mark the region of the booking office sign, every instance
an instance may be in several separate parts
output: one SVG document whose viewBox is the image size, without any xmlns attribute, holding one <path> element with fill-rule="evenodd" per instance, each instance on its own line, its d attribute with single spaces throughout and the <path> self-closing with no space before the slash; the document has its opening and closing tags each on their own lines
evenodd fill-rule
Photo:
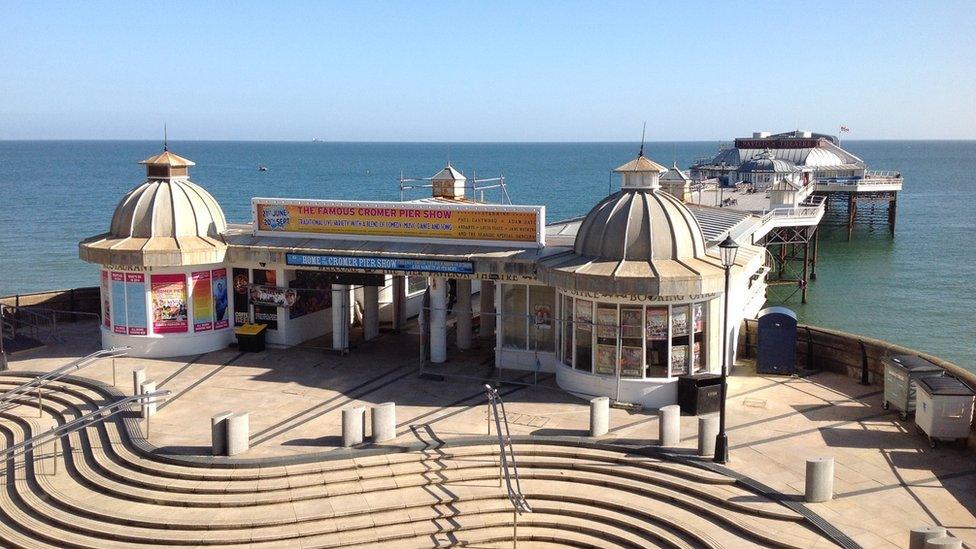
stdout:
<svg viewBox="0 0 976 549">
<path fill-rule="evenodd" d="M 495 246 L 515 246 L 525 248 L 538 248 L 544 246 L 545 206 L 475 204 L 471 203 L 444 204 L 438 203 L 381 202 L 252 198 L 252 211 L 256 235 L 281 236 L 285 233 L 301 237 L 429 243 L 443 242 Z"/>
</svg>

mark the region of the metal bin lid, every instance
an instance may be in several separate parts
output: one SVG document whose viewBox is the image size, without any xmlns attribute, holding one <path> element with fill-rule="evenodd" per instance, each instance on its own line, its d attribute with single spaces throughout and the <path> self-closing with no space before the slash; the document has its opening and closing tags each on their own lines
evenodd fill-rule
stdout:
<svg viewBox="0 0 976 549">
<path fill-rule="evenodd" d="M 947 376 L 940 376 L 938 377 L 927 377 L 919 378 L 918 382 L 925 391 L 932 395 L 969 396 L 974 394 L 973 390 L 969 388 L 966 384 L 955 378 Z"/>
<path fill-rule="evenodd" d="M 896 355 L 884 360 L 885 362 L 909 371 L 915 372 L 934 371 L 943 371 L 941 367 L 925 359 L 915 355 Z"/>
</svg>

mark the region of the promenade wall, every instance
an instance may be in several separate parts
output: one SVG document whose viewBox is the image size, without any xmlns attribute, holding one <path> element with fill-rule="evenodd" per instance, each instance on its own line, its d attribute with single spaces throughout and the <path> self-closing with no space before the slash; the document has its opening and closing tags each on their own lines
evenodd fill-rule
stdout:
<svg viewBox="0 0 976 549">
<path fill-rule="evenodd" d="M 20 294 L 5 296 L 0 296 L 0 303 L 6 306 L 27 307 L 33 307 L 68 312 L 83 313 L 101 315 L 100 292 L 99 287 L 83 287 L 78 288 Z M 74 315 L 59 315 L 59 320 L 86 320 L 85 318 Z"/>
<path fill-rule="evenodd" d="M 866 368 L 868 383 L 880 386 L 883 382 L 883 359 L 895 355 L 917 355 L 940 366 L 949 374 L 963 381 L 976 390 L 976 374 L 957 365 L 936 356 L 885 341 L 832 329 L 814 326 L 799 325 L 796 347 L 796 366 L 801 369 L 829 371 L 844 374 L 857 379 L 862 379 Z M 758 329 L 756 319 L 748 319 L 743 322 L 737 343 L 737 354 L 747 358 L 756 357 Z M 976 432 L 971 431 L 968 441 L 968 447 L 976 451 Z"/>
</svg>

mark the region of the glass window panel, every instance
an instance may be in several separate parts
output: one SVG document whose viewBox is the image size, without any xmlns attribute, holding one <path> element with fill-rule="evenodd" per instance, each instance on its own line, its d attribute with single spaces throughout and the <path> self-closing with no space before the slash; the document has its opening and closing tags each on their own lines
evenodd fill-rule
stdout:
<svg viewBox="0 0 976 549">
<path fill-rule="evenodd" d="M 587 300 L 577 299 L 575 305 L 575 340 L 576 344 L 575 353 L 575 368 L 592 372 L 593 358 L 592 359 L 593 315 L 593 302 Z"/>
<path fill-rule="evenodd" d="M 596 319 L 597 325 L 596 330 L 597 340 L 595 372 L 602 375 L 617 375 L 617 340 L 619 332 L 617 313 L 617 306 L 613 304 L 606 304 L 596 303 Z"/>
<path fill-rule="evenodd" d="M 671 314 L 671 352 L 670 369 L 671 376 L 681 376 L 689 373 L 691 355 L 689 331 L 691 327 L 690 314 L 690 307 L 686 305 L 677 305 L 672 307 Z"/>
<path fill-rule="evenodd" d="M 573 324 L 573 298 L 569 296 L 562 296 L 562 309 L 561 314 L 563 319 L 561 332 L 562 342 L 562 359 L 564 364 L 572 366 L 573 348 L 573 334 L 572 330 Z"/>
<path fill-rule="evenodd" d="M 706 353 L 702 351 L 707 349 L 706 343 L 705 318 L 706 303 L 697 303 L 692 306 L 693 316 L 693 354 L 692 361 L 693 371 L 696 373 L 707 371 L 707 360 Z"/>
<path fill-rule="evenodd" d="M 555 289 L 544 286 L 529 286 L 530 340 L 529 350 L 555 352 L 555 344 L 554 337 L 555 327 L 553 323 L 556 297 Z"/>
<path fill-rule="evenodd" d="M 645 376 L 650 377 L 667 377 L 668 367 L 668 307 L 647 307 L 645 321 L 645 343 L 646 347 L 645 356 L 646 363 Z"/>
<path fill-rule="evenodd" d="M 644 352 L 642 344 L 643 338 L 643 306 L 620 305 L 621 354 L 620 359 L 621 377 L 628 378 L 643 378 L 643 360 Z"/>
<path fill-rule="evenodd" d="M 526 327 L 526 306 L 527 286 L 520 284 L 503 284 L 502 311 L 502 339 L 503 347 L 518 349 L 526 349 L 527 342 Z"/>
</svg>

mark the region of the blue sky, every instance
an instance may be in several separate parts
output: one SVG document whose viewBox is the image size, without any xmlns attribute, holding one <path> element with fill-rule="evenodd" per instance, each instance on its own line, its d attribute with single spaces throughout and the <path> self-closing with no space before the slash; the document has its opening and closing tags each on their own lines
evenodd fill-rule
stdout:
<svg viewBox="0 0 976 549">
<path fill-rule="evenodd" d="M 835 133 L 840 123 L 852 127 L 851 139 L 976 138 L 976 11 L 972 2 L 549 2 L 335 2 L 74 2 L 0 2 L 0 139 L 158 139 L 164 121 L 175 139 L 298 139 L 420 141 L 632 141 L 646 119 L 649 140 L 725 139 L 759 129 L 778 131 L 798 128 Z"/>
</svg>

